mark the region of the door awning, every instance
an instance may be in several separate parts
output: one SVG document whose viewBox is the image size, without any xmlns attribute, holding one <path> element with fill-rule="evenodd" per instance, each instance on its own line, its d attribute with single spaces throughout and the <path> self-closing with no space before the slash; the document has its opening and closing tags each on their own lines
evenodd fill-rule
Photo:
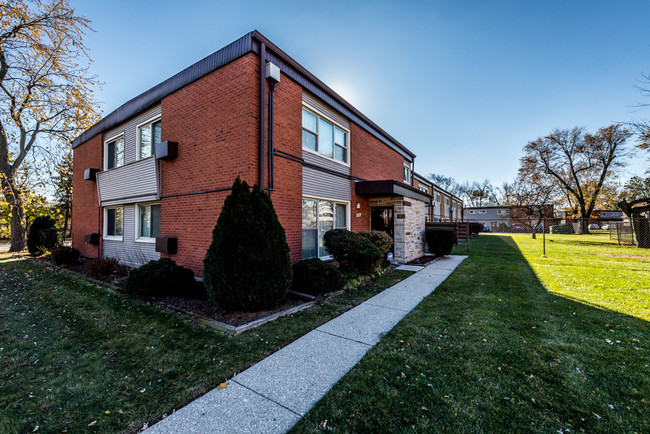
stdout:
<svg viewBox="0 0 650 434">
<path fill-rule="evenodd" d="M 372 197 L 383 196 L 400 196 L 407 197 L 429 203 L 433 200 L 431 196 L 407 184 L 393 180 L 378 180 L 376 181 L 357 181 L 355 184 L 355 194 L 362 196 Z"/>
</svg>

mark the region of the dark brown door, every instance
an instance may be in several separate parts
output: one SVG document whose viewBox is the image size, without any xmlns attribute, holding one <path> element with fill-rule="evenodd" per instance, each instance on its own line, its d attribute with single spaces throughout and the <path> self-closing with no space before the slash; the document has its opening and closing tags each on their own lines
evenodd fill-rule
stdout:
<svg viewBox="0 0 650 434">
<path fill-rule="evenodd" d="M 382 231 L 388 233 L 394 239 L 394 234 L 393 207 L 371 207 L 371 230 Z M 391 247 L 391 251 L 393 250 Z"/>
</svg>

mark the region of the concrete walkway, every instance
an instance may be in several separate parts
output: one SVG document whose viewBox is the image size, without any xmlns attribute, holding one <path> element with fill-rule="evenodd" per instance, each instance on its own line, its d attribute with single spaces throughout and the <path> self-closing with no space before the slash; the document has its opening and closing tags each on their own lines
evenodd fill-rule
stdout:
<svg viewBox="0 0 650 434">
<path fill-rule="evenodd" d="M 287 431 L 348 372 L 352 369 L 375 344 L 427 296 L 433 292 L 466 257 L 462 256 L 448 256 L 423 267 L 402 266 L 418 272 L 345 313 L 312 331 L 229 380 L 226 389 L 214 389 L 170 415 L 148 429 L 148 433 L 279 433 Z"/>
</svg>

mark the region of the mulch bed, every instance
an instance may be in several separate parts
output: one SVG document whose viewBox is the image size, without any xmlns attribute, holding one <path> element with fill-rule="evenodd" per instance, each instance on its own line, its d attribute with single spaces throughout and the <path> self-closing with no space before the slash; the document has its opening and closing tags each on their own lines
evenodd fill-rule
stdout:
<svg viewBox="0 0 650 434">
<path fill-rule="evenodd" d="M 179 309 L 234 326 L 240 326 L 305 303 L 305 301 L 290 298 L 286 298 L 274 309 L 255 312 L 247 312 L 237 311 L 231 312 L 220 308 L 207 299 L 192 299 L 181 297 L 163 297 L 156 300 Z"/>
<path fill-rule="evenodd" d="M 435 260 L 436 258 L 433 256 L 424 256 L 417 258 L 407 263 L 407 265 L 423 265 Z"/>
<path fill-rule="evenodd" d="M 193 291 L 198 297 L 162 297 L 155 300 L 178 309 L 234 326 L 240 326 L 305 303 L 304 299 L 300 300 L 289 295 L 274 309 L 255 312 L 228 311 L 220 308 L 208 299 L 203 283 L 197 282 L 197 288 Z M 122 264 L 118 264 L 115 271 L 109 276 L 94 278 L 109 284 L 123 291 L 131 268 Z M 88 265 L 95 259 L 81 257 L 76 264 L 63 266 L 67 269 L 88 277 Z M 41 258 L 49 263 L 55 264 L 50 258 Z"/>
</svg>

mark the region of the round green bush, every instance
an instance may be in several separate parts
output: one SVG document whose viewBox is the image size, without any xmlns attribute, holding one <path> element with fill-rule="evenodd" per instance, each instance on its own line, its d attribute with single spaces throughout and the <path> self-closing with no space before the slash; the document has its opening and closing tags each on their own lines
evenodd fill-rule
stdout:
<svg viewBox="0 0 650 434">
<path fill-rule="evenodd" d="M 275 307 L 283 300 L 291 284 L 292 276 L 292 268 L 284 230 L 278 219 L 269 196 L 256 186 L 251 190 L 246 183 L 237 178 L 233 184 L 232 191 L 225 201 L 212 235 L 212 242 L 205 256 L 203 274 L 204 281 L 208 295 L 213 302 L 228 310 L 257 311 Z"/>
<path fill-rule="evenodd" d="M 130 272 L 125 285 L 125 292 L 132 295 L 140 297 L 188 296 L 193 296 L 196 292 L 195 288 L 196 284 L 193 271 L 184 267 L 177 265 L 174 261 L 169 258 L 162 258 L 158 260 L 153 260 Z"/>
<path fill-rule="evenodd" d="M 363 231 L 356 233 L 361 236 L 362 236 L 375 245 L 382 253 L 385 259 L 388 253 L 392 250 L 393 246 L 393 239 L 387 232 L 372 230 L 374 231 Z"/>
<path fill-rule="evenodd" d="M 455 242 L 455 233 L 452 229 L 438 228 L 426 228 L 425 235 L 429 252 L 434 254 L 437 258 L 443 256 L 450 254 Z"/>
<path fill-rule="evenodd" d="M 312 295 L 319 295 L 325 293 L 337 291 L 343 288 L 344 281 L 341 272 L 334 266 L 326 263 L 318 258 L 312 258 L 303 260 L 294 264 L 293 271 L 292 290 Z"/>
<path fill-rule="evenodd" d="M 52 259 L 56 265 L 70 265 L 74 264 L 78 261 L 80 256 L 80 252 L 76 249 L 68 246 L 64 246 L 56 249 L 52 251 L 51 256 Z"/>
<path fill-rule="evenodd" d="M 342 272 L 352 275 L 368 275 L 374 273 L 381 264 L 383 257 L 381 250 L 372 243 L 362 236 L 344 229 L 334 229 L 325 233 L 324 238 L 324 243 L 329 252 L 332 256 L 339 264 Z"/>
<path fill-rule="evenodd" d="M 55 219 L 49 216 L 39 216 L 34 219 L 29 229 L 27 239 L 27 245 L 29 253 L 33 255 L 39 255 L 44 253 L 47 251 L 51 251 L 62 245 L 62 238 Z"/>
</svg>

